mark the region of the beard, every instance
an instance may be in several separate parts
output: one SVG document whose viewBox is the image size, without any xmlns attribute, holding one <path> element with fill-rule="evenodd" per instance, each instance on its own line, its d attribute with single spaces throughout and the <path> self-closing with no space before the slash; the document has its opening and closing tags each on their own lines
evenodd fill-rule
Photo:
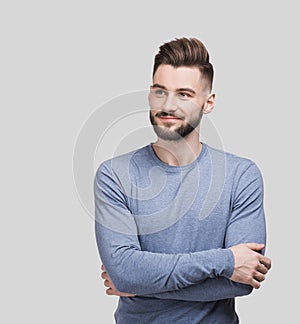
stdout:
<svg viewBox="0 0 300 324">
<path fill-rule="evenodd" d="M 179 141 L 185 137 L 193 131 L 199 125 L 202 118 L 203 112 L 203 107 L 202 107 L 198 116 L 187 122 L 185 122 L 180 126 L 172 130 L 170 128 L 171 124 L 166 123 L 166 124 L 162 126 L 157 124 L 155 118 L 156 117 L 167 116 L 171 116 L 179 118 L 184 121 L 186 119 L 182 116 L 180 116 L 173 113 L 160 112 L 156 113 L 155 117 L 152 115 L 151 112 L 149 113 L 150 121 L 157 136 L 162 139 L 164 140 L 171 141 Z"/>
</svg>

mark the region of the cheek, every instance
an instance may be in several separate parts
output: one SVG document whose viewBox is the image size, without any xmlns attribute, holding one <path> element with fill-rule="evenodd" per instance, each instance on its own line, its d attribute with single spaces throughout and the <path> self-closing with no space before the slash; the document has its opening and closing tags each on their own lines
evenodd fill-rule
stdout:
<svg viewBox="0 0 300 324">
<path fill-rule="evenodd" d="M 187 113 L 185 114 L 189 114 L 191 115 L 193 114 L 200 109 L 201 109 L 202 104 L 201 104 L 200 100 L 196 100 L 194 97 L 192 100 L 186 101 L 181 101 L 179 105 L 178 103 L 178 108 L 183 111 Z"/>
<path fill-rule="evenodd" d="M 186 118 L 190 120 L 196 119 L 200 117 L 199 116 L 201 113 L 201 109 L 199 108 L 195 109 L 194 109 L 191 111 L 186 112 Z"/>
<path fill-rule="evenodd" d="M 156 115 L 159 111 L 160 110 L 155 108 L 151 107 L 153 108 L 150 107 L 150 111 L 149 109 L 151 115 L 154 116 L 155 116 L 155 113 Z"/>
</svg>

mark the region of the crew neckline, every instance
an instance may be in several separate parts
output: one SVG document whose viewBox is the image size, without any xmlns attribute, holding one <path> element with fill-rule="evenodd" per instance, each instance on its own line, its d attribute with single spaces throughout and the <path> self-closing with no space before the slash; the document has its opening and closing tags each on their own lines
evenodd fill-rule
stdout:
<svg viewBox="0 0 300 324">
<path fill-rule="evenodd" d="M 195 160 L 190 163 L 183 165 L 177 166 L 173 166 L 166 163 L 160 160 L 156 154 L 153 147 L 154 142 L 150 142 L 152 143 L 148 144 L 148 149 L 152 157 L 158 165 L 162 167 L 167 170 L 175 172 L 188 169 L 191 169 L 197 165 L 207 150 L 207 146 L 206 143 L 202 142 L 201 141 L 202 147 L 202 148 L 199 154 Z"/>
</svg>

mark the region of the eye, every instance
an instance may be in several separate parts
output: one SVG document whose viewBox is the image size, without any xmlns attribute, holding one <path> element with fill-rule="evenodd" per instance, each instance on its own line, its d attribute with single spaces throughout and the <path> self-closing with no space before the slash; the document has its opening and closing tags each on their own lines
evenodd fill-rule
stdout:
<svg viewBox="0 0 300 324">
<path fill-rule="evenodd" d="M 189 93 L 185 92 L 179 92 L 178 95 L 181 99 L 188 99 L 192 97 Z"/>
<path fill-rule="evenodd" d="M 156 94 L 154 95 L 161 97 L 166 95 L 166 91 L 165 91 L 161 89 L 156 89 L 154 93 Z"/>
</svg>

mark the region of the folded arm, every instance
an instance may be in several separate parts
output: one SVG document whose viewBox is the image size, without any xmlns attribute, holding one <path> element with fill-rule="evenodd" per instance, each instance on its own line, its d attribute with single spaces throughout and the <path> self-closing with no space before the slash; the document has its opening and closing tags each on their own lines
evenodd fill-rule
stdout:
<svg viewBox="0 0 300 324">
<path fill-rule="evenodd" d="M 224 299 L 247 295 L 253 290 L 252 286 L 238 283 L 236 283 L 223 277 L 212 279 L 207 279 L 200 283 L 189 287 L 174 291 L 170 291 L 162 293 L 157 294 L 145 295 L 142 297 L 148 297 L 162 299 L 171 299 L 187 301 L 194 301 L 207 302 Z M 108 274 L 102 265 L 102 272 L 101 276 L 104 281 L 104 285 L 108 288 L 106 291 L 107 295 L 113 295 L 121 297 L 134 297 L 137 295 L 122 292 L 118 291 L 111 280 Z"/>
<path fill-rule="evenodd" d="M 244 176 L 247 181 L 239 181 L 235 188 L 233 197 L 232 214 L 228 225 L 224 248 L 185 254 L 174 254 L 153 253 L 141 250 L 139 243 L 134 220 L 126 205 L 126 200 L 119 186 L 115 184 L 112 176 L 105 167 L 99 168 L 95 178 L 96 226 L 96 237 L 101 258 L 110 276 L 116 290 L 140 295 L 165 299 L 171 299 L 201 301 L 210 301 L 250 294 L 252 289 L 250 281 L 241 281 L 233 279 L 233 255 L 229 248 L 242 242 L 265 242 L 265 226 L 262 202 L 263 189 L 260 174 L 255 164 L 244 172 Z M 242 284 L 231 281 L 230 279 L 237 281 L 247 283 Z M 252 261 L 258 257 L 251 256 Z"/>
<path fill-rule="evenodd" d="M 232 275 L 234 263 L 233 253 L 228 249 L 214 249 L 206 251 L 182 254 L 174 254 L 154 253 L 146 251 L 142 251 L 139 242 L 135 222 L 127 206 L 126 198 L 123 193 L 119 184 L 109 168 L 104 164 L 98 170 L 96 174 L 94 191 L 95 195 L 95 211 L 96 215 L 95 230 L 98 249 L 103 263 L 109 274 L 112 281 L 118 290 L 130 293 L 141 295 L 161 293 L 181 289 L 198 283 L 207 278 L 215 278 L 222 276 L 229 278 Z"/>
</svg>

